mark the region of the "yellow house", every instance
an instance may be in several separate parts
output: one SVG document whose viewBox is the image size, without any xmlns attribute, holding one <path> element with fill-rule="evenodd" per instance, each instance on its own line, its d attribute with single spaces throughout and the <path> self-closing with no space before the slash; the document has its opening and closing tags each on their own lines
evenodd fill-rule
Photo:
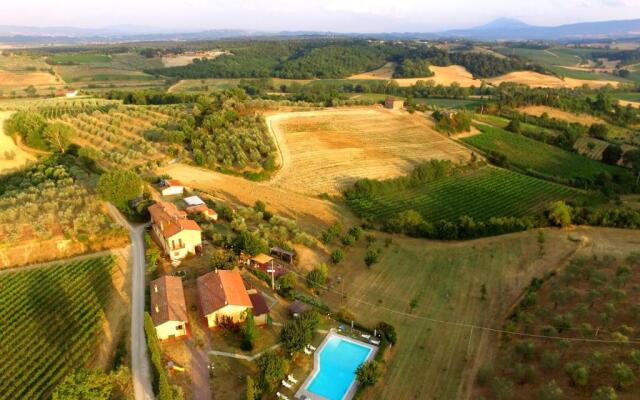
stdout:
<svg viewBox="0 0 640 400">
<path fill-rule="evenodd" d="M 253 307 L 252 303 L 241 276 L 238 270 L 217 270 L 201 276 L 197 280 L 197 286 L 203 318 L 206 320 L 208 328 L 217 328 L 226 318 L 235 323 L 239 323 L 244 321 L 247 309 L 251 309 Z"/>
<path fill-rule="evenodd" d="M 172 276 L 164 276 L 151 282 L 150 286 L 151 308 L 151 316 L 159 339 L 165 341 L 185 337 L 189 335 L 187 311 L 182 282 L 181 278 Z"/>
<path fill-rule="evenodd" d="M 196 254 L 202 249 L 201 233 L 201 229 L 195 221 L 186 218 L 187 214 L 183 211 L 179 211 L 173 203 L 163 202 L 159 202 L 149 207 L 149 212 L 151 216 L 152 226 L 156 238 L 164 250 L 165 254 L 169 256 L 171 260 L 179 260 L 184 258 L 190 254 Z"/>
</svg>

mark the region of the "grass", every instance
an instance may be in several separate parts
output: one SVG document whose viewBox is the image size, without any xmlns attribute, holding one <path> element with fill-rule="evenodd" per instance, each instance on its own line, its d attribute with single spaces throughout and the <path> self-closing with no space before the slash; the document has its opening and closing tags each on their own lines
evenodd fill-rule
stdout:
<svg viewBox="0 0 640 400">
<path fill-rule="evenodd" d="M 576 245 L 568 241 L 564 233 L 552 231 L 546 234 L 547 239 L 546 254 L 540 258 L 536 231 L 487 239 L 451 244 L 395 237 L 389 247 L 383 247 L 383 235 L 377 235 L 373 248 L 383 248 L 379 263 L 369 269 L 362 263 L 366 249 L 362 243 L 349 250 L 342 263 L 331 268 L 332 277 L 340 276 L 344 284 L 345 299 L 341 299 L 340 291 L 323 293 L 323 300 L 337 310 L 343 305 L 356 316 L 356 321 L 371 326 L 385 320 L 395 326 L 398 333 L 398 344 L 391 349 L 390 358 L 385 364 L 386 371 L 380 383 L 365 397 L 379 399 L 457 399 L 466 398 L 463 393 L 468 372 L 489 355 L 490 346 L 495 337 L 489 333 L 476 330 L 472 333 L 468 328 L 431 322 L 423 317 L 496 327 L 532 277 L 542 275 L 545 270 L 552 269 L 573 251 Z M 480 289 L 484 282 L 488 292 L 487 300 L 481 300 Z M 411 307 L 412 299 L 418 299 L 415 307 Z M 397 310 L 406 316 L 389 310 Z"/>
<path fill-rule="evenodd" d="M 586 258 L 576 257 L 560 276 L 551 277 L 534 295 L 529 305 L 521 304 L 518 313 L 522 318 L 514 317 L 506 323 L 520 331 L 562 337 L 577 337 L 606 340 L 639 340 L 638 331 L 640 327 L 640 291 L 634 290 L 640 282 L 639 263 L 626 260 L 621 257 L 600 256 Z M 530 393 L 551 380 L 555 380 L 567 399 L 591 399 L 596 389 L 602 386 L 615 387 L 620 399 L 635 399 L 640 391 L 640 382 L 637 380 L 622 390 L 616 383 L 613 372 L 617 363 L 624 363 L 633 370 L 636 377 L 640 372 L 640 358 L 634 361 L 630 354 L 633 349 L 637 350 L 638 346 L 622 343 L 616 344 L 531 340 L 504 338 L 498 351 L 495 370 L 500 377 L 520 384 L 514 385 L 513 398 L 528 399 Z M 573 385 L 565 371 L 565 364 L 579 361 L 588 371 L 588 379 L 584 385 Z M 536 372 L 531 376 L 517 375 L 517 366 L 532 368 Z M 543 361 L 543 353 L 555 353 L 559 359 L 554 364 Z M 531 343 L 531 352 L 527 355 L 515 348 L 527 342 Z M 483 395 L 489 398 L 490 388 L 479 388 Z M 592 290 L 597 290 L 597 299 L 590 298 Z M 565 316 L 568 323 L 559 320 L 558 316 Z"/>
<path fill-rule="evenodd" d="M 614 81 L 627 82 L 627 80 L 619 77 L 612 74 L 601 73 L 584 70 L 579 70 L 564 68 L 560 66 L 548 66 L 547 68 L 552 71 L 561 76 L 569 78 L 585 80 L 605 80 Z"/>
<path fill-rule="evenodd" d="M 0 399 L 15 399 L 19 398 L 40 399 L 48 398 L 51 390 L 70 372 L 86 363 L 87 359 L 95 353 L 96 337 L 100 329 L 111 290 L 111 272 L 114 265 L 114 257 L 108 256 L 67 264 L 20 272 L 10 272 L 0 276 L 0 326 L 11 327 L 11 332 L 0 335 L 0 357 L 3 367 L 0 371 Z"/>
<path fill-rule="evenodd" d="M 543 175 L 556 177 L 564 179 L 583 178 L 591 178 L 603 172 L 613 173 L 621 170 L 617 167 L 605 164 L 584 156 L 569 152 L 554 146 L 534 140 L 520 134 L 513 133 L 494 127 L 483 125 L 476 125 L 482 133 L 478 135 L 461 139 L 466 143 L 471 145 L 486 153 L 496 151 L 504 154 L 511 165 L 523 170 L 531 170 Z"/>
<path fill-rule="evenodd" d="M 506 55 L 516 55 L 527 58 L 533 62 L 547 66 L 552 65 L 564 65 L 568 66 L 577 64 L 580 60 L 580 59 L 559 49 L 547 49 L 549 51 L 537 49 L 515 48 L 501 47 L 496 49 L 499 53 Z"/>
<path fill-rule="evenodd" d="M 415 99 L 418 103 L 423 104 L 433 105 L 442 108 L 453 108 L 458 109 L 462 108 L 467 109 L 474 109 L 481 104 L 481 100 L 477 99 L 456 99 L 434 98 L 418 98 L 420 99 Z"/>
<path fill-rule="evenodd" d="M 136 71 L 106 67 L 96 67 L 89 65 L 64 65 L 55 67 L 56 71 L 60 74 L 67 83 L 86 82 L 124 81 L 148 81 L 157 79 L 151 75 Z"/>
<path fill-rule="evenodd" d="M 429 221 L 454 220 L 463 215 L 469 216 L 478 221 L 485 221 L 493 217 L 522 217 L 540 211 L 552 201 L 573 198 L 580 195 L 579 191 L 560 185 L 503 169 L 491 167 L 484 167 L 461 176 L 448 177 L 390 193 L 372 195 L 370 199 L 351 199 L 349 204 L 359 216 L 372 216 L 377 220 L 388 218 L 399 212 L 415 209 Z"/>
<path fill-rule="evenodd" d="M 636 102 L 640 102 L 640 92 L 629 92 L 627 93 L 616 93 L 612 94 L 613 97 L 617 99 L 631 101 Z"/>
<path fill-rule="evenodd" d="M 57 54 L 51 55 L 47 57 L 47 63 L 54 65 L 70 65 L 85 64 L 106 63 L 110 63 L 112 60 L 111 56 L 103 54 L 79 53 L 74 54 Z"/>
</svg>

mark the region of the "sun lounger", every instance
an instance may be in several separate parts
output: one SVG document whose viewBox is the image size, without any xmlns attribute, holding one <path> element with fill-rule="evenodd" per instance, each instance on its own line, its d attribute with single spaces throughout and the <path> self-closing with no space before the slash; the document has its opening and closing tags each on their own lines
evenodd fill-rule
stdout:
<svg viewBox="0 0 640 400">
<path fill-rule="evenodd" d="M 312 354 L 312 350 L 311 352 L 308 348 L 304 347 L 306 348 L 304 350 L 305 354 L 310 355 Z"/>
<path fill-rule="evenodd" d="M 307 344 L 307 348 L 312 351 L 315 351 L 316 349 L 317 348 L 313 346 L 309 344 L 308 346 Z"/>
<path fill-rule="evenodd" d="M 277 397 L 284 400 L 289 400 L 289 398 L 285 395 L 284 395 L 279 392 L 277 392 Z"/>
<path fill-rule="evenodd" d="M 285 380 L 282 380 L 281 382 L 283 386 L 284 386 L 289 389 L 293 388 L 292 387 L 292 385 Z"/>
<path fill-rule="evenodd" d="M 369 334 L 361 334 L 361 337 L 367 340 L 369 340 L 371 337 L 371 335 Z"/>
<path fill-rule="evenodd" d="M 296 378 L 292 375 L 290 373 L 287 377 L 289 380 L 295 384 L 296 383 L 298 383 L 297 379 L 294 379 Z"/>
<path fill-rule="evenodd" d="M 380 345 L 380 340 L 376 339 L 371 339 L 370 342 L 372 344 L 377 345 L 375 346 Z"/>
</svg>

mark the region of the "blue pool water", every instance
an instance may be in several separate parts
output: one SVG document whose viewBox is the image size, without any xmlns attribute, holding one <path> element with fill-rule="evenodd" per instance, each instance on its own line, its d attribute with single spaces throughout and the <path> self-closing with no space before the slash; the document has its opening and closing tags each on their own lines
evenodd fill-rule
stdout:
<svg viewBox="0 0 640 400">
<path fill-rule="evenodd" d="M 343 339 L 337 336 L 333 336 L 328 340 L 320 351 L 319 357 L 320 363 L 318 372 L 306 389 L 311 392 L 330 400 L 342 400 L 350 387 L 355 380 L 355 371 L 367 358 L 372 349 Z"/>
</svg>

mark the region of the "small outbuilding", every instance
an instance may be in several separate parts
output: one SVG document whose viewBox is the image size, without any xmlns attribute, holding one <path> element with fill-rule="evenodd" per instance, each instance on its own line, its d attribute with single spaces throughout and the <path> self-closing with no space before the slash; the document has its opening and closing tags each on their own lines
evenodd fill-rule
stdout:
<svg viewBox="0 0 640 400">
<path fill-rule="evenodd" d="M 184 185 L 180 181 L 171 179 L 161 180 L 159 188 L 160 192 L 163 196 L 182 195 L 184 192 Z"/>
<path fill-rule="evenodd" d="M 158 339 L 164 341 L 177 339 L 185 337 L 189 335 L 187 310 L 182 282 L 181 278 L 173 276 L 164 276 L 151 282 L 150 287 L 150 301 L 151 315 L 156 331 Z"/>
<path fill-rule="evenodd" d="M 206 204 L 199 196 L 195 195 L 193 196 L 187 197 L 183 199 L 183 200 L 187 207 L 192 207 L 196 206 L 207 205 Z"/>
<path fill-rule="evenodd" d="M 269 312 L 270 310 L 263 295 L 256 289 L 249 289 L 247 292 L 249 295 L 252 305 L 252 311 L 256 325 L 267 325 L 269 316 Z"/>
<path fill-rule="evenodd" d="M 404 106 L 404 101 L 396 98 L 392 96 L 388 96 L 385 100 L 384 107 L 388 109 L 397 110 L 402 109 Z"/>
<path fill-rule="evenodd" d="M 309 306 L 305 303 L 302 302 L 298 300 L 295 300 L 289 307 L 289 313 L 295 318 L 297 318 L 300 314 L 309 309 Z"/>
</svg>

